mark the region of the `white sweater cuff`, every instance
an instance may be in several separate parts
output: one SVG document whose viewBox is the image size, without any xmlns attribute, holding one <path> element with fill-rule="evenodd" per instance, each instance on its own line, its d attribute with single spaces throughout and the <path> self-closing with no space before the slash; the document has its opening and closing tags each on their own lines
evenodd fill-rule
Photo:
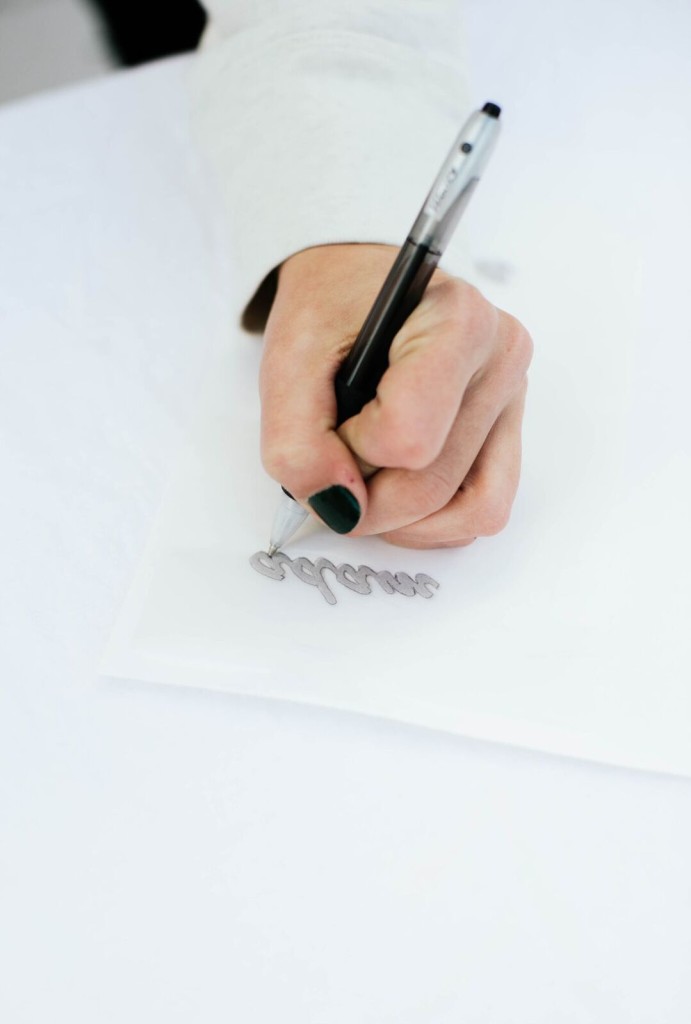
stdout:
<svg viewBox="0 0 691 1024">
<path fill-rule="evenodd" d="M 347 242 L 371 242 L 401 245 L 461 125 L 470 112 L 462 68 L 397 42 L 352 31 L 321 29 L 268 36 L 253 29 L 210 44 L 198 55 L 191 72 L 193 126 L 218 178 L 229 217 L 234 283 L 234 306 L 237 322 L 247 330 L 262 331 L 275 291 L 276 269 L 288 256 L 311 246 Z M 461 245 L 453 239 L 439 265 L 452 274 L 461 259 Z"/>
</svg>

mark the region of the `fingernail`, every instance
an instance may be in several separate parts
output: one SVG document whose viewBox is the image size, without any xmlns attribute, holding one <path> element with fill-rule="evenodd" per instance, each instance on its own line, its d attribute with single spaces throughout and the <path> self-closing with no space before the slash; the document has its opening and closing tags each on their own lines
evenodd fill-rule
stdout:
<svg viewBox="0 0 691 1024">
<path fill-rule="evenodd" d="M 313 495 L 307 500 L 310 506 L 331 529 L 340 534 L 348 533 L 355 527 L 361 516 L 360 504 L 352 493 L 346 488 L 340 485 L 334 485 Z"/>
</svg>

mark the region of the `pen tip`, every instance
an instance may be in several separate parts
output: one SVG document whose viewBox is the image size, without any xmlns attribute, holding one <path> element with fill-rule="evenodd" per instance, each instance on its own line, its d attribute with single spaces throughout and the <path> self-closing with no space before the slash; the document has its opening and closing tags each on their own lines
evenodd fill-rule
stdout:
<svg viewBox="0 0 691 1024">
<path fill-rule="evenodd" d="M 269 545 L 268 553 L 269 557 L 271 557 L 276 553 L 277 549 L 277 545 L 273 544 Z"/>
<path fill-rule="evenodd" d="M 486 102 L 481 111 L 494 118 L 498 118 L 501 112 L 501 108 L 496 104 L 492 102 Z"/>
</svg>

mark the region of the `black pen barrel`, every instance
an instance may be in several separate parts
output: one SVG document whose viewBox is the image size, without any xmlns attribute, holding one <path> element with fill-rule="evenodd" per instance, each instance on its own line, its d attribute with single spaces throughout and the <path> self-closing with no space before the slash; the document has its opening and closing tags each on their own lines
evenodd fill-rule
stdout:
<svg viewBox="0 0 691 1024">
<path fill-rule="evenodd" d="M 416 242 L 408 237 L 397 256 L 351 350 L 336 375 L 335 386 L 339 424 L 357 414 L 365 404 L 375 397 L 378 384 L 388 366 L 389 349 L 397 333 L 420 301 L 440 258 L 440 253 Z"/>
</svg>

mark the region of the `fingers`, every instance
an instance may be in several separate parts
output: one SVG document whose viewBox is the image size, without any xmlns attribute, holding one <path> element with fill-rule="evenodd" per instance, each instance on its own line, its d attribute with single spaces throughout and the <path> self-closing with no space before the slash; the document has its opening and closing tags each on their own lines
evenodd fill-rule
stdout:
<svg viewBox="0 0 691 1024">
<path fill-rule="evenodd" d="M 429 289 L 421 303 L 399 331 L 390 349 L 389 366 L 378 387 L 376 398 L 341 428 L 341 433 L 358 456 L 370 465 L 418 471 L 430 465 L 442 451 L 469 383 L 483 365 L 497 332 L 499 311 L 483 299 L 479 292 L 464 281 L 448 279 Z"/>
<path fill-rule="evenodd" d="M 282 264 L 277 292 L 266 327 L 260 382 L 262 405 L 262 459 L 269 474 L 334 529 L 359 535 L 381 533 L 394 543 L 421 547 L 464 543 L 482 533 L 495 532 L 514 496 L 520 461 L 520 422 L 525 376 L 532 352 L 530 337 L 516 320 L 486 301 L 473 286 L 437 271 L 424 297 L 398 333 L 391 348 L 388 368 L 379 385 L 376 398 L 336 430 L 337 412 L 333 381 L 396 254 L 390 247 L 343 245 L 303 251 Z M 363 475 L 366 466 L 382 467 L 366 487 Z"/>
<path fill-rule="evenodd" d="M 462 397 L 462 403 L 440 455 L 423 470 L 383 469 L 369 483 L 369 499 L 367 515 L 362 518 L 355 533 L 359 535 L 390 533 L 434 514 L 449 503 L 468 474 L 494 425 L 502 413 L 525 388 L 526 372 L 532 353 L 532 342 L 520 323 L 502 311 L 497 311 L 499 316 L 494 357 L 469 385 Z M 341 428 L 341 435 L 351 444 L 349 432 L 355 422 L 354 418 Z"/>
<path fill-rule="evenodd" d="M 489 536 L 500 532 L 507 524 L 519 482 L 521 458 L 521 429 L 526 389 L 525 384 L 519 393 L 501 414 L 492 428 L 475 461 L 460 488 L 443 508 L 411 524 L 383 533 L 383 539 L 402 547 L 418 548 L 453 547 L 467 545 L 480 536 Z"/>
</svg>

